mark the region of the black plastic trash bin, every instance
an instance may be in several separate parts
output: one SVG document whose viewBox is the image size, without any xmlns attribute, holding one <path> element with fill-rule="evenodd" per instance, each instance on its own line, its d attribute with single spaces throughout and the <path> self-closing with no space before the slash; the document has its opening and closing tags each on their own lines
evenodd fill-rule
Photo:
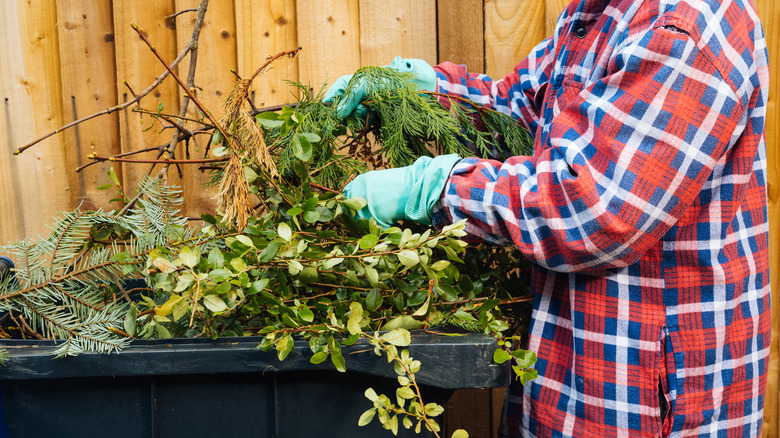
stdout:
<svg viewBox="0 0 780 438">
<path fill-rule="evenodd" d="M 310 355 L 307 342 L 297 341 L 295 350 L 283 361 L 277 360 L 275 352 L 264 352 L 256 348 L 261 338 L 245 337 L 214 340 L 182 339 L 159 341 L 137 341 L 119 354 L 88 354 L 58 359 L 49 356 L 54 344 L 49 341 L 4 341 L 2 346 L 10 352 L 9 364 L 0 368 L 2 384 L 2 403 L 10 437 L 270 437 L 392 437 L 376 420 L 364 428 L 357 425 L 360 414 L 372 405 L 363 394 L 369 386 L 393 398 L 397 387 L 396 374 L 385 358 L 376 356 L 368 343 L 358 343 L 343 350 L 349 372 L 340 374 L 327 362 L 316 365 L 309 363 Z M 506 367 L 492 363 L 495 340 L 479 334 L 451 337 L 416 331 L 409 347 L 412 356 L 423 363 L 417 377 L 427 402 L 435 401 L 443 405 L 455 389 L 501 387 L 506 383 Z M 400 427 L 399 436 L 421 436 Z"/>
</svg>

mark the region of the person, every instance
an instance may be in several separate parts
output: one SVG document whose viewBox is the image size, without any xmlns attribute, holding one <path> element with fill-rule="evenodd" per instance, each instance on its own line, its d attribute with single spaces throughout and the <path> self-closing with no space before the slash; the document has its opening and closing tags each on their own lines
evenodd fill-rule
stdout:
<svg viewBox="0 0 780 438">
<path fill-rule="evenodd" d="M 464 66 L 446 62 L 432 67 L 419 60 L 397 59 L 391 67 L 415 73 L 421 85 L 513 115 L 534 137 L 534 155 L 500 161 L 473 158 L 427 157 L 406 168 L 372 171 L 359 176 L 345 188 L 344 195 L 364 197 L 369 204 L 359 214 L 387 224 L 410 218 L 439 227 L 466 218 L 469 237 L 489 243 L 516 245 L 533 263 L 534 301 L 528 348 L 537 353 L 538 379 L 508 388 L 502 416 L 501 436 L 559 437 L 760 436 L 770 344 L 770 315 L 765 124 L 769 74 L 765 37 L 752 0 L 580 0 L 572 2 L 559 17 L 555 31 L 501 80 L 467 72 Z M 325 99 L 337 102 L 340 115 L 348 115 L 359 106 L 361 92 L 344 94 L 345 76 L 329 89 Z"/>
</svg>

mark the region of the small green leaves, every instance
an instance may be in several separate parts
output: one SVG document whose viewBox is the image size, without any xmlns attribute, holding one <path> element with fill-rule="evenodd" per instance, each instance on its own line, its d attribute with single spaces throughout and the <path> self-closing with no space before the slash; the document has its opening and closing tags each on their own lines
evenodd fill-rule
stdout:
<svg viewBox="0 0 780 438">
<path fill-rule="evenodd" d="M 401 315 L 396 317 L 395 317 L 383 326 L 382 329 L 391 331 L 398 329 L 404 329 L 411 330 L 420 328 L 424 326 L 424 323 L 415 319 L 409 315 Z"/>
<path fill-rule="evenodd" d="M 493 357 L 493 361 L 498 364 L 502 364 L 508 360 L 511 359 L 512 355 L 504 349 L 502 348 L 497 348 L 494 352 Z"/>
<path fill-rule="evenodd" d="M 275 257 L 277 253 L 278 246 L 276 242 L 270 242 L 263 250 L 260 254 L 258 258 L 258 263 L 267 263 Z"/>
<path fill-rule="evenodd" d="M 116 172 L 112 167 L 107 173 L 112 183 L 116 186 L 121 186 L 117 175 Z"/>
<path fill-rule="evenodd" d="M 444 260 L 439 260 L 431 265 L 431 269 L 435 271 L 441 271 L 451 265 L 450 261 Z"/>
<path fill-rule="evenodd" d="M 380 293 L 378 289 L 374 288 L 368 294 L 365 301 L 366 306 L 368 310 L 373 311 L 377 309 L 382 305 L 383 299 L 381 292 Z"/>
<path fill-rule="evenodd" d="M 319 364 L 325 361 L 328 357 L 328 353 L 325 351 L 321 351 L 316 353 L 311 357 L 310 362 L 310 363 L 315 364 Z"/>
<path fill-rule="evenodd" d="M 371 388 L 367 388 L 364 394 L 366 398 L 373 402 L 377 402 L 379 398 L 375 391 Z"/>
<path fill-rule="evenodd" d="M 284 123 L 284 120 L 280 120 L 278 113 L 272 112 L 264 112 L 256 115 L 255 120 L 261 125 L 266 128 L 272 129 L 281 127 Z"/>
<path fill-rule="evenodd" d="M 231 278 L 233 274 L 229 270 L 225 269 L 215 269 L 208 272 L 208 277 L 215 282 L 219 283 Z"/>
<path fill-rule="evenodd" d="M 239 242 L 248 247 L 254 248 L 255 247 L 253 242 L 252 241 L 248 236 L 244 235 L 237 235 L 236 238 Z"/>
<path fill-rule="evenodd" d="M 294 340 L 290 334 L 287 334 L 278 339 L 276 346 L 277 356 L 280 361 L 285 359 L 294 349 Z"/>
<path fill-rule="evenodd" d="M 279 237 L 289 242 L 291 240 L 292 236 L 292 230 L 288 224 L 284 222 L 283 222 L 278 225 L 277 230 Z"/>
<path fill-rule="evenodd" d="M 159 257 L 152 260 L 152 264 L 156 267 L 163 273 L 169 273 L 173 272 L 177 269 L 176 265 L 167 259 L 165 258 Z"/>
<path fill-rule="evenodd" d="M 405 267 L 410 268 L 418 264 L 420 261 L 418 254 L 416 252 L 409 250 L 403 250 L 398 253 L 398 259 Z"/>
<path fill-rule="evenodd" d="M 341 349 L 338 343 L 335 342 L 331 336 L 329 344 L 331 355 L 331 360 L 335 368 L 340 372 L 346 372 L 346 364 L 344 359 L 341 353 Z"/>
<path fill-rule="evenodd" d="M 348 320 L 347 327 L 349 333 L 354 335 L 362 333 L 361 324 L 363 317 L 363 309 L 359 302 L 352 302 L 350 305 L 350 315 Z"/>
<path fill-rule="evenodd" d="M 225 311 L 227 307 L 226 303 L 217 295 L 206 295 L 203 299 L 204 305 L 212 312 L 217 313 Z"/>
<path fill-rule="evenodd" d="M 377 411 L 377 409 L 375 408 L 371 408 L 363 413 L 360 417 L 358 421 L 358 425 L 360 426 L 364 426 L 370 423 L 374 417 Z"/>
<path fill-rule="evenodd" d="M 400 387 L 396 390 L 396 394 L 399 399 L 411 399 L 415 397 L 416 395 L 414 391 L 408 386 L 402 386 L 404 387 Z"/>
<path fill-rule="evenodd" d="M 318 272 L 316 268 L 309 266 L 307 266 L 302 269 L 298 275 L 298 278 L 305 284 L 309 284 L 317 282 L 319 278 Z"/>
<path fill-rule="evenodd" d="M 426 415 L 433 417 L 440 415 L 444 412 L 444 408 L 442 406 L 435 403 L 429 403 L 424 406 L 424 407 Z"/>
<path fill-rule="evenodd" d="M 297 134 L 293 136 L 291 143 L 291 149 L 295 157 L 302 161 L 306 162 L 310 160 L 312 156 L 313 152 L 313 147 L 307 137 L 300 134 Z"/>
<path fill-rule="evenodd" d="M 344 205 L 355 211 L 359 211 L 367 205 L 367 201 L 361 197 L 354 197 L 352 198 L 345 198 L 342 202 Z"/>
<path fill-rule="evenodd" d="M 223 140 L 224 138 L 221 131 L 217 130 L 216 130 L 212 136 L 211 143 L 211 144 L 215 146 L 220 144 Z"/>
<path fill-rule="evenodd" d="M 395 346 L 402 347 L 408 346 L 411 342 L 411 335 L 409 331 L 403 328 L 399 328 L 391 331 L 381 336 L 381 340 L 389 343 Z"/>
<path fill-rule="evenodd" d="M 199 261 L 200 255 L 191 250 L 189 246 L 184 246 L 179 252 L 179 257 L 183 264 L 189 268 L 193 268 Z"/>
<path fill-rule="evenodd" d="M 370 249 L 377 245 L 379 241 L 379 237 L 373 234 L 367 234 L 361 238 L 358 242 L 359 248 L 365 250 Z"/>
<path fill-rule="evenodd" d="M 136 329 L 136 321 L 138 312 L 136 306 L 131 305 L 124 320 L 124 329 L 127 334 L 131 336 L 134 336 Z"/>
</svg>

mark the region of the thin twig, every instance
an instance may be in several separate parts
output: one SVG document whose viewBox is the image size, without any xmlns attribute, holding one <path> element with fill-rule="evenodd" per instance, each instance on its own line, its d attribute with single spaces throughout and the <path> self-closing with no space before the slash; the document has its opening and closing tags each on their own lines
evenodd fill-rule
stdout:
<svg viewBox="0 0 780 438">
<path fill-rule="evenodd" d="M 130 339 L 136 339 L 135 337 L 117 328 L 113 327 L 108 327 L 107 329 L 108 331 Z"/>
<path fill-rule="evenodd" d="M 296 108 L 300 104 L 296 102 L 295 103 L 291 103 L 274 105 L 255 109 L 249 112 L 253 116 L 261 113 L 273 111 L 278 111 L 282 109 L 287 106 L 292 108 Z M 329 103 L 323 103 L 327 105 Z"/>
<path fill-rule="evenodd" d="M 147 110 L 142 108 L 136 108 L 131 110 L 134 112 L 155 116 L 163 117 L 174 118 L 184 121 L 202 124 L 205 126 L 199 129 L 211 129 L 214 127 L 206 123 L 202 120 L 192 118 L 184 117 L 180 115 L 176 115 L 164 113 L 160 113 L 156 111 Z"/>
<path fill-rule="evenodd" d="M 479 111 L 483 111 L 494 112 L 492 113 L 504 115 L 498 111 L 494 109 L 483 106 L 472 101 L 466 98 L 454 95 L 438 92 L 433 91 L 421 90 L 420 93 L 432 95 L 438 97 L 442 97 L 447 98 L 451 100 L 456 100 L 466 105 L 471 106 Z"/>
<path fill-rule="evenodd" d="M 21 325 L 20 328 L 23 332 L 25 331 L 39 340 L 44 340 L 45 338 L 40 334 L 33 330 L 28 324 L 24 318 L 24 316 L 20 314 L 19 317 L 19 321 L 21 321 Z"/>
<path fill-rule="evenodd" d="M 347 159 L 351 157 L 347 156 L 344 156 L 336 160 L 333 160 L 324 165 L 319 168 L 316 169 L 311 172 L 312 175 L 316 174 L 321 171 L 325 168 L 331 165 L 338 163 Z"/>
<path fill-rule="evenodd" d="M 229 158 L 225 158 L 217 157 L 219 158 L 199 159 L 188 160 L 180 159 L 156 159 L 152 160 L 146 159 L 130 159 L 113 156 L 110 157 L 100 156 L 93 153 L 87 156 L 90 159 L 101 162 L 105 161 L 116 162 L 152 164 L 202 164 L 226 161 Z"/>
<path fill-rule="evenodd" d="M 166 20 L 171 19 L 175 19 L 176 17 L 185 13 L 193 12 L 197 12 L 199 8 L 188 8 L 190 9 L 185 9 L 164 17 Z"/>
<path fill-rule="evenodd" d="M 26 336 L 24 327 L 21 324 L 14 316 L 14 312 L 9 312 L 9 315 L 13 322 L 15 323 L 19 330 L 23 340 L 26 340 Z"/>
<path fill-rule="evenodd" d="M 254 79 L 274 62 L 284 57 L 292 58 L 296 56 L 298 52 L 303 48 L 298 46 L 298 48 L 282 52 L 279 53 L 268 58 L 264 64 L 258 68 L 249 80 L 251 84 Z"/>
<path fill-rule="evenodd" d="M 309 186 L 320 190 L 329 192 L 334 193 L 340 193 L 340 191 L 334 190 L 324 186 L 311 182 L 309 182 Z"/>
<path fill-rule="evenodd" d="M 162 57 L 145 35 L 141 32 L 137 25 L 132 25 L 132 26 L 157 58 L 165 67 L 173 78 L 174 78 L 190 99 L 212 123 L 216 129 L 220 131 L 225 139 L 231 138 L 215 118 L 197 98 L 192 91 L 178 76 Z"/>
<path fill-rule="evenodd" d="M 125 152 L 114 156 L 114 157 L 119 158 L 143 153 L 150 152 L 158 150 L 158 147 L 150 147 L 148 148 L 142 149 L 134 151 Z M 99 163 L 100 161 L 92 161 L 79 167 L 76 170 L 77 173 L 89 167 Z"/>
<path fill-rule="evenodd" d="M 208 0 L 202 0 L 198 8 L 198 12 L 194 23 L 193 30 L 190 40 L 175 61 L 176 65 L 188 52 L 190 55 L 189 69 L 188 76 L 188 83 L 192 84 L 194 81 L 195 67 L 197 62 L 198 42 L 208 4 Z M 152 47 L 143 33 L 139 31 L 137 25 L 133 24 L 132 26 L 150 48 L 155 55 L 161 60 L 166 68 L 165 75 L 173 72 L 174 64 L 168 65 L 162 60 L 156 50 Z M 117 213 L 120 217 L 131 210 L 143 194 L 139 192 Z M 185 95 L 180 110 L 180 116 L 185 117 L 189 100 Z M 158 151 L 157 159 L 161 157 L 166 149 L 162 148 Z M 151 174 L 156 164 L 152 164 L 148 173 Z M 173 139 L 168 146 L 175 144 Z M 189 94 L 189 89 L 185 89 Z M 177 134 L 174 138 L 179 138 Z M 177 75 L 173 74 L 174 78 Z M 161 174 L 156 177 L 161 177 Z"/>
<path fill-rule="evenodd" d="M 121 111 L 134 104 L 154 90 L 158 86 L 159 86 L 168 75 L 170 70 L 168 70 L 159 75 L 152 84 L 140 93 L 134 96 L 134 98 L 126 102 L 92 114 L 67 124 L 32 141 L 14 151 L 14 155 L 18 155 L 35 145 L 48 138 L 91 119 L 116 112 Z M 189 44 L 177 57 L 170 65 L 175 68 L 181 62 L 190 50 Z"/>
</svg>

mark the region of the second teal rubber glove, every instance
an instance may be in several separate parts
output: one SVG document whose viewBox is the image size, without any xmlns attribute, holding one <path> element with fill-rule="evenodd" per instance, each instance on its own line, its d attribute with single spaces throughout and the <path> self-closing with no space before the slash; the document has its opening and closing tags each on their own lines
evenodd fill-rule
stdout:
<svg viewBox="0 0 780 438">
<path fill-rule="evenodd" d="M 394 225 L 397 221 L 407 219 L 427 225 L 432 223 L 431 210 L 440 197 L 452 169 L 461 159 L 456 153 L 432 158 L 426 156 L 418 158 L 413 165 L 400 168 L 372 171 L 359 175 L 344 188 L 345 197 L 361 197 L 367 201 L 367 205 L 356 214 L 365 219 L 372 217 L 385 229 Z"/>
<path fill-rule="evenodd" d="M 357 116 L 360 117 L 364 116 L 366 111 L 360 103 L 366 99 L 368 87 L 365 83 L 358 83 L 349 95 L 344 96 L 347 86 L 354 75 L 346 75 L 337 79 L 327 91 L 323 98 L 323 102 L 336 102 L 338 105 L 338 117 L 345 118 L 357 110 Z M 412 81 L 420 90 L 432 91 L 436 91 L 436 75 L 433 67 L 423 60 L 415 59 L 405 59 L 397 56 L 388 67 L 403 72 L 410 72 L 414 74 Z"/>
</svg>

